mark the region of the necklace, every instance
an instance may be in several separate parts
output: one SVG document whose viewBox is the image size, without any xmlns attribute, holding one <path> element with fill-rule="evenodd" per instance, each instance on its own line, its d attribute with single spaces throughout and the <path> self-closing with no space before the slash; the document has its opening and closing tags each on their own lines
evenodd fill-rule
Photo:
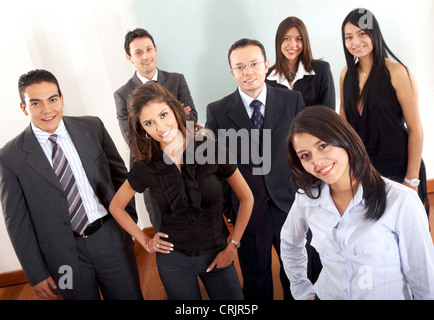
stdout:
<svg viewBox="0 0 434 320">
<path fill-rule="evenodd" d="M 371 70 L 365 71 L 363 71 L 361 70 L 363 76 L 366 77 L 368 74 L 369 76 L 369 74 Z"/>
<path fill-rule="evenodd" d="M 291 72 L 290 71 L 288 75 L 289 79 L 289 82 L 292 82 L 295 78 L 296 74 Z"/>
</svg>

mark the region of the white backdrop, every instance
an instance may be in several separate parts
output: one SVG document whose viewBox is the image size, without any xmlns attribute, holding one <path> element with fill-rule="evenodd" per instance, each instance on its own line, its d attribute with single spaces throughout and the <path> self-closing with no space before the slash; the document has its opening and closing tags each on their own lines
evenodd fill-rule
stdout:
<svg viewBox="0 0 434 320">
<path fill-rule="evenodd" d="M 0 96 L 3 100 L 0 105 L 0 147 L 21 132 L 29 124 L 29 119 L 20 111 L 17 84 L 18 76 L 32 69 L 43 68 L 54 73 L 58 79 L 64 96 L 66 115 L 97 115 L 102 119 L 124 159 L 128 160 L 129 149 L 122 138 L 116 117 L 113 92 L 122 85 L 132 76 L 134 69 L 126 60 L 123 45 L 125 32 L 141 26 L 153 35 L 158 47 L 158 65 L 160 69 L 183 73 L 189 85 L 199 116 L 199 124 L 204 125 L 207 104 L 235 91 L 236 85 L 229 72 L 227 52 L 231 44 L 242 37 L 254 38 L 264 43 L 271 66 L 275 62 L 274 39 L 278 24 L 288 16 L 296 16 L 303 20 L 308 28 L 314 58 L 322 58 L 330 63 L 335 83 L 337 102 L 339 106 L 339 75 L 345 63 L 340 32 L 341 23 L 349 11 L 358 7 L 365 7 L 371 10 L 379 21 L 384 36 L 390 48 L 410 69 L 416 78 L 419 88 L 419 97 L 425 136 L 423 156 L 426 163 L 429 179 L 434 179 L 434 130 L 431 124 L 434 118 L 434 63 L 432 57 L 434 46 L 431 34 L 434 29 L 434 2 L 430 0 L 383 0 L 346 1 L 336 0 L 125 0 L 76 0 L 0 1 Z M 10 243 L 3 221 L 0 217 L 0 273 L 21 268 Z M 140 227 L 150 226 L 141 195 L 137 197 Z"/>
</svg>

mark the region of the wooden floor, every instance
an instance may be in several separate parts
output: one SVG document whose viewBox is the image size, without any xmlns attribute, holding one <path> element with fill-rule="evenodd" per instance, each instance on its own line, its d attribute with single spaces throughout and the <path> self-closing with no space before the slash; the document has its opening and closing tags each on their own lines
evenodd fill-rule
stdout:
<svg viewBox="0 0 434 320">
<path fill-rule="evenodd" d="M 145 300 L 167 300 L 167 296 L 159 276 L 156 264 L 156 258 L 155 254 L 149 254 L 146 250 L 142 249 L 137 252 L 137 261 L 139 268 L 139 272 L 141 285 L 143 296 Z M 23 284 L 0 288 L 0 300 L 45 300 L 38 297 L 28 283 Z M 272 262 L 274 293 L 274 300 L 283 300 L 283 293 L 278 274 L 279 274 L 280 264 L 275 250 L 273 248 Z M 200 289 L 204 300 L 208 300 L 209 298 L 199 278 Z M 236 256 L 235 265 L 242 285 L 242 277 L 238 260 Z"/>
<path fill-rule="evenodd" d="M 163 300 L 167 299 L 166 293 L 159 277 L 156 265 L 155 255 L 150 255 L 144 250 L 141 251 L 137 258 L 139 267 L 144 266 L 140 268 L 141 287 L 144 299 L 157 300 Z M 283 292 L 278 275 L 280 266 L 276 253 L 273 248 L 273 262 L 272 266 L 273 270 L 274 296 L 274 300 L 283 300 Z M 204 300 L 209 300 L 208 296 L 202 284 L 199 279 L 202 296 Z M 235 259 L 235 265 L 241 282 L 242 284 L 242 277 L 239 266 L 238 259 Z"/>
<path fill-rule="evenodd" d="M 167 299 L 166 293 L 159 277 L 156 265 L 155 256 L 148 254 L 146 250 L 140 250 L 137 255 L 137 261 L 139 268 L 142 292 L 145 300 L 163 300 Z M 27 283 L 25 284 L 17 285 L 8 287 L 0 288 L 0 300 L 42 300 L 35 295 L 31 287 Z M 280 267 L 276 252 L 273 249 L 273 261 L 272 265 L 273 271 L 274 295 L 274 300 L 283 300 L 283 291 L 278 277 Z M 431 207 L 430 214 L 430 224 L 431 234 L 434 240 L 434 194 L 429 195 Z M 242 284 L 242 278 L 238 261 L 236 258 L 235 264 Z M 203 299 L 209 299 L 202 284 L 200 284 Z"/>
</svg>

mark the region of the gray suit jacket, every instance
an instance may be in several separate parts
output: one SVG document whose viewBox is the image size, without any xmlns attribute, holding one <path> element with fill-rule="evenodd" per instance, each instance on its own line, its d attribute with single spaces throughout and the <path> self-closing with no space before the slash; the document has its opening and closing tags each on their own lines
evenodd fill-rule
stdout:
<svg viewBox="0 0 434 320">
<path fill-rule="evenodd" d="M 291 184 L 290 169 L 286 154 L 286 139 L 292 120 L 305 106 L 300 92 L 277 88 L 267 85 L 267 94 L 263 130 L 270 129 L 271 133 L 271 141 L 270 150 L 271 154 L 267 154 L 264 158 L 268 157 L 271 161 L 270 171 L 264 175 L 254 175 L 252 169 L 263 166 L 254 163 L 250 156 L 247 163 L 242 158 L 244 145 L 238 141 L 236 157 L 239 169 L 251 189 L 255 199 L 254 208 L 245 232 L 253 232 L 261 227 L 262 220 L 266 211 L 267 196 L 270 196 L 278 208 L 288 214 L 295 197 Z M 237 89 L 234 93 L 208 105 L 206 127 L 218 135 L 218 129 L 234 129 L 238 132 L 242 129 L 247 129 L 249 150 L 253 146 L 257 145 L 257 140 L 252 137 L 252 129 L 254 129 Z M 238 211 L 239 201 L 233 193 L 230 201 L 236 213 Z"/>
<path fill-rule="evenodd" d="M 157 83 L 163 86 L 175 96 L 185 107 L 190 106 L 192 111 L 189 113 L 190 120 L 197 122 L 197 113 L 187 84 L 183 75 L 178 73 L 170 73 L 162 70 L 158 70 L 158 74 Z M 127 144 L 129 143 L 128 130 L 128 116 L 127 103 L 128 95 L 138 86 L 142 84 L 142 83 L 135 72 L 132 78 L 123 86 L 117 90 L 114 94 L 118 119 L 122 134 Z"/>
<path fill-rule="evenodd" d="M 51 275 L 54 281 L 58 284 L 60 266 L 65 265 L 71 266 L 73 270 L 78 270 L 78 261 L 74 237 L 69 220 L 67 198 L 52 168 L 29 125 L 23 132 L 0 149 L 0 198 L 7 228 L 13 246 L 30 284 L 34 285 L 47 278 Z M 125 182 L 127 171 L 125 165 L 101 120 L 95 117 L 69 117 L 63 116 L 63 120 L 70 136 L 74 143 L 91 186 L 99 200 L 107 210 L 116 190 Z M 126 209 L 136 222 L 137 216 L 133 200 Z M 78 283 L 79 272 L 73 272 L 74 283 Z"/>
</svg>

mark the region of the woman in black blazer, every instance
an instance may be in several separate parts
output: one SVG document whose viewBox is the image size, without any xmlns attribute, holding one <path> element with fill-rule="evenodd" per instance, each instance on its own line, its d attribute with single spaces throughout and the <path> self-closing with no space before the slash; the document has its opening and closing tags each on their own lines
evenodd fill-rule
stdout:
<svg viewBox="0 0 434 320">
<path fill-rule="evenodd" d="M 307 107 L 314 105 L 324 105 L 335 110 L 335 89 L 329 63 L 325 61 L 313 59 L 307 30 L 305 24 L 299 19 L 295 17 L 288 17 L 280 23 L 276 33 L 275 43 L 276 59 L 275 65 L 270 68 L 266 81 L 270 85 L 300 91 Z"/>
<path fill-rule="evenodd" d="M 306 107 L 317 105 L 323 105 L 335 110 L 335 92 L 333 79 L 328 62 L 313 59 L 307 30 L 305 24 L 299 19 L 295 17 L 288 17 L 280 23 L 276 33 L 275 43 L 276 59 L 275 65 L 271 67 L 267 76 L 266 81 L 269 85 L 294 90 L 300 91 L 304 100 Z M 317 252 L 310 244 L 312 235 L 309 229 L 307 235 L 307 242 L 306 247 L 308 258 L 308 278 L 314 283 L 317 279 L 322 268 L 322 265 Z"/>
</svg>

